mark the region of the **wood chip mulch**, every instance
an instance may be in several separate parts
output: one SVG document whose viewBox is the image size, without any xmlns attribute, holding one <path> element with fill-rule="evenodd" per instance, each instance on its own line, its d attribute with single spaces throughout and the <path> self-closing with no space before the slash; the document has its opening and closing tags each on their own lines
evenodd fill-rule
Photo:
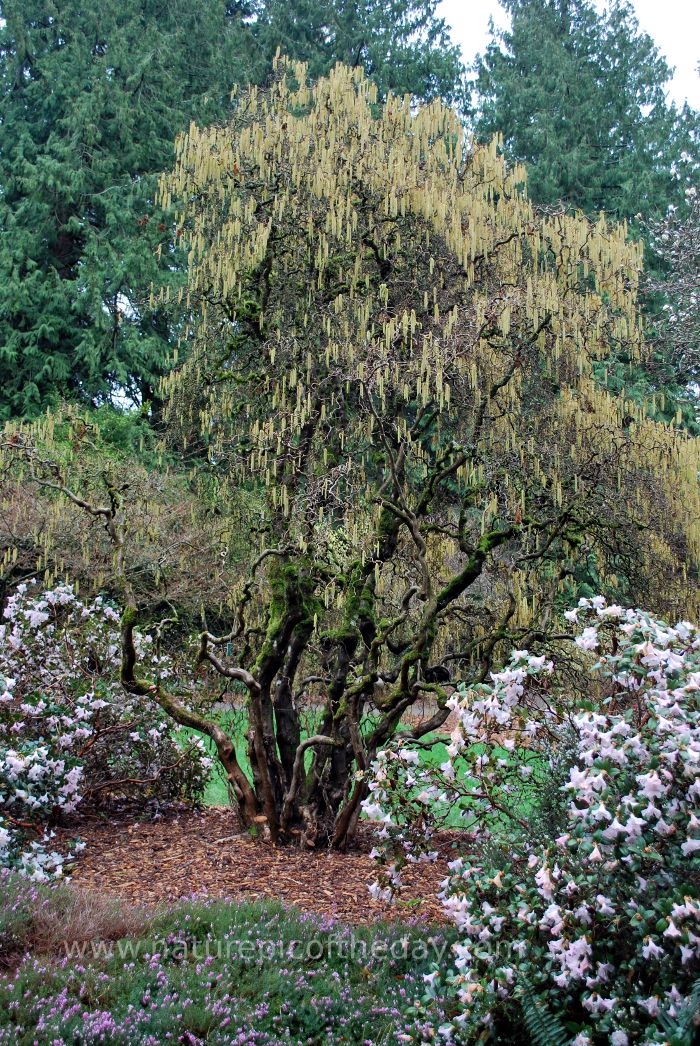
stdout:
<svg viewBox="0 0 700 1046">
<path fill-rule="evenodd" d="M 395 919 L 434 922 L 444 919 L 436 893 L 447 872 L 446 864 L 453 856 L 448 836 L 437 841 L 439 857 L 435 863 L 410 866 L 403 875 L 406 887 L 398 906 L 376 901 L 368 895 L 367 885 L 376 878 L 376 867 L 368 855 L 372 845 L 372 828 L 363 825 L 353 849 L 347 853 L 278 848 L 242 833 L 234 811 L 226 807 L 173 810 L 156 820 L 140 820 L 134 813 L 82 816 L 58 831 L 64 844 L 78 836 L 87 845 L 74 864 L 70 875 L 74 884 L 144 904 L 170 902 L 200 894 L 242 901 L 271 898 L 302 910 L 356 924 Z"/>
</svg>

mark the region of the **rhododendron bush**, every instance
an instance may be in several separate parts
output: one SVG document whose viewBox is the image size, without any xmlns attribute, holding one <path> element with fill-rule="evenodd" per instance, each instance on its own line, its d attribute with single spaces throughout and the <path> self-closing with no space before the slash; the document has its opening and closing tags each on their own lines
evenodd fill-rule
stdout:
<svg viewBox="0 0 700 1046">
<path fill-rule="evenodd" d="M 184 736 L 157 704 L 127 696 L 120 683 L 119 613 L 102 598 L 82 603 L 71 587 L 62 584 L 43 592 L 36 583 L 21 584 L 5 606 L 0 632 L 0 864 L 18 867 L 37 878 L 61 872 L 62 857 L 50 849 L 51 825 L 61 813 L 72 813 L 83 800 L 138 794 L 163 800 L 195 796 L 204 788 L 210 762 L 200 744 Z M 174 673 L 170 659 L 159 652 L 151 634 L 137 634 L 138 651 L 154 676 L 166 677 Z"/>
<path fill-rule="evenodd" d="M 457 720 L 443 765 L 435 766 L 399 739 L 379 755 L 372 768 L 366 814 L 382 821 L 381 875 L 371 890 L 388 897 L 400 891 L 403 864 L 430 856 L 431 837 L 448 811 L 460 810 L 470 838 L 454 861 L 440 893 L 447 915 L 463 933 L 448 969 L 436 970 L 428 980 L 428 993 L 454 993 L 457 1017 L 439 1030 L 446 1039 L 472 1042 L 532 1013 L 532 1005 L 575 1044 L 685 1041 L 668 1030 L 692 1024 L 691 990 L 700 973 L 700 630 L 686 621 L 671 627 L 638 610 L 623 610 L 596 596 L 566 616 L 583 627 L 575 640 L 582 659 L 590 659 L 591 685 L 587 700 L 566 700 L 553 662 L 515 650 L 506 669 L 491 676 L 491 683 L 455 693 L 452 701 Z"/>
</svg>

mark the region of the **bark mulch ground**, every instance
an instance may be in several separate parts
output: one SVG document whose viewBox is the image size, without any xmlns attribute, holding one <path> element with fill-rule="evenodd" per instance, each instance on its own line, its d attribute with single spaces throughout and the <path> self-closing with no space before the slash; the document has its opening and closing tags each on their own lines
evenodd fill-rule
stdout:
<svg viewBox="0 0 700 1046">
<path fill-rule="evenodd" d="M 353 849 L 346 853 L 278 848 L 241 832 L 235 812 L 227 807 L 209 807 L 199 810 L 181 809 L 169 812 L 156 820 L 141 820 L 133 813 L 82 816 L 58 833 L 66 841 L 77 836 L 88 845 L 76 860 L 71 873 L 74 884 L 139 903 L 171 902 L 201 894 L 241 901 L 271 898 L 310 913 L 329 916 L 354 924 L 389 919 L 442 921 L 441 906 L 435 895 L 447 873 L 446 862 L 454 856 L 449 835 L 437 841 L 438 861 L 409 867 L 403 877 L 407 887 L 398 906 L 372 900 L 366 886 L 377 877 L 374 864 L 368 854 L 373 844 L 371 827 L 362 827 Z"/>
</svg>

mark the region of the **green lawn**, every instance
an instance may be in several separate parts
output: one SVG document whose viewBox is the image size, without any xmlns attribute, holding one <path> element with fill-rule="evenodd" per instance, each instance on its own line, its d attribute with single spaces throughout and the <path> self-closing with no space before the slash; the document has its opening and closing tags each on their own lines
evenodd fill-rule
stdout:
<svg viewBox="0 0 700 1046">
<path fill-rule="evenodd" d="M 237 759 L 246 774 L 250 775 L 250 765 L 248 760 L 246 734 L 247 725 L 241 710 L 229 713 L 220 713 L 217 717 L 217 722 L 227 731 L 234 741 Z M 204 805 L 228 805 L 230 801 L 226 778 L 222 768 L 216 758 L 215 746 L 206 736 L 203 740 L 209 752 L 215 759 L 211 775 L 203 796 Z M 315 723 L 309 722 L 310 730 L 302 730 L 302 741 L 316 730 Z M 304 757 L 308 769 L 314 754 L 309 750 Z M 188 730 L 183 733 L 187 737 L 201 737 L 196 731 Z"/>
<path fill-rule="evenodd" d="M 223 727 L 228 728 L 230 735 L 234 737 L 237 757 L 245 771 L 249 773 L 249 764 L 247 755 L 245 733 L 245 723 L 241 712 L 219 715 L 219 721 Z M 210 778 L 203 796 L 204 805 L 228 805 L 230 801 L 226 779 L 222 769 L 215 759 Z M 447 749 L 443 734 L 437 733 L 423 738 L 423 744 L 432 743 L 429 748 L 424 747 L 419 750 L 421 761 L 425 766 L 438 767 L 448 760 Z M 444 822 L 445 826 L 454 828 L 463 827 L 465 822 L 464 811 L 468 811 L 468 803 L 451 808 Z M 495 749 L 494 756 L 509 761 L 513 760 L 513 754 L 504 749 Z M 308 731 L 302 731 L 302 740 L 317 729 L 317 725 L 310 721 Z M 312 758 L 312 751 L 306 751 L 306 764 L 308 769 Z M 215 756 L 213 743 L 205 739 L 209 751 Z M 465 784 L 470 784 L 469 779 L 464 777 Z M 479 751 L 481 746 L 475 746 L 474 751 Z M 367 728 L 371 724 L 368 719 Z"/>
</svg>

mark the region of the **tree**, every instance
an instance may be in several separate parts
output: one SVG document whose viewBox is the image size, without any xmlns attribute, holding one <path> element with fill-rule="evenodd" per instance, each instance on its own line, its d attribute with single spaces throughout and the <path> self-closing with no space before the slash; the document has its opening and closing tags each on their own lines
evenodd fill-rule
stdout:
<svg viewBox="0 0 700 1046">
<path fill-rule="evenodd" d="M 4 0 L 0 8 L 0 90 L 3 132 L 0 147 L 0 385 L 0 417 L 34 415 L 61 396 L 99 403 L 113 396 L 140 404 L 152 402 L 170 350 L 171 329 L 162 312 L 146 307 L 151 282 L 178 284 L 170 217 L 153 203 L 158 173 L 172 164 L 172 139 L 194 118 L 213 120 L 225 113 L 232 79 L 245 76 L 244 48 L 234 45 L 244 27 L 241 19 L 227 16 L 223 0 L 206 0 L 195 8 L 183 0 L 167 3 L 100 0 L 89 8 L 72 0 L 62 3 Z"/>
<path fill-rule="evenodd" d="M 0 417 L 35 416 L 62 397 L 96 405 L 110 400 L 146 407 L 159 419 L 158 386 L 178 335 L 178 316 L 148 307 L 149 287 L 168 282 L 175 297 L 185 265 L 170 215 L 153 201 L 159 173 L 173 164 L 173 138 L 194 119 L 205 123 L 225 119 L 231 86 L 269 77 L 270 61 L 279 45 L 298 57 L 309 55 L 320 72 L 349 55 L 364 63 L 382 85 L 426 96 L 454 94 L 462 67 L 431 2 L 367 3 L 359 9 L 341 3 L 301 12 L 286 4 L 209 0 L 195 6 L 182 0 L 171 3 L 101 0 L 88 11 L 76 1 L 3 0 L 0 11 L 0 90 L 3 130 L 0 148 L 0 369 Z"/>
<path fill-rule="evenodd" d="M 686 190 L 685 206 L 681 208 L 672 207 L 662 220 L 652 223 L 649 230 L 653 249 L 663 271 L 652 272 L 647 279 L 645 289 L 647 293 L 661 295 L 664 301 L 662 308 L 656 312 L 654 332 L 661 357 L 670 368 L 673 376 L 681 387 L 693 390 L 692 402 L 698 411 L 697 392 L 700 381 L 700 203 L 697 189 L 693 185 Z"/>
<path fill-rule="evenodd" d="M 218 632 L 206 624 L 196 640 L 199 666 L 245 689 L 248 714 L 248 776 L 231 737 L 197 699 L 141 672 L 132 636 L 137 623 L 163 600 L 155 578 L 150 600 L 136 585 L 129 561 L 139 548 L 138 491 L 113 479 L 99 496 L 99 477 L 86 489 L 77 457 L 51 465 L 51 434 L 21 428 L 5 435 L 4 458 L 76 513 L 84 513 L 110 535 L 121 579 L 123 683 L 128 692 L 159 703 L 176 721 L 212 738 L 246 824 L 265 818 L 273 840 L 345 845 L 357 822 L 366 786 L 357 780 L 418 698 L 431 697 L 435 714 L 412 731 L 418 738 L 443 724 L 449 713 L 450 680 L 482 681 L 513 645 L 547 645 L 563 602 L 585 592 L 585 579 L 683 613 L 697 595 L 698 443 L 682 433 L 647 420 L 643 407 L 601 390 L 592 369 L 617 341 L 643 352 L 635 296 L 642 252 L 619 227 L 562 214 L 537 215 L 522 188 L 523 170 L 507 168 L 495 144 L 466 150 L 458 117 L 436 101 L 420 109 L 391 95 L 382 106 L 363 72 L 340 66 L 312 87 L 304 67 L 282 63 L 269 90 L 243 93 L 229 126 L 192 129 L 178 140 L 176 170 L 162 182 L 163 207 L 176 203 L 191 263 L 185 305 L 192 316 L 183 365 L 169 379 L 168 435 L 172 454 L 207 449 L 219 518 L 226 521 L 233 491 L 246 490 L 254 503 L 248 529 L 255 549 L 229 568 L 228 626 Z M 315 730 L 303 738 L 300 700 L 314 694 L 322 706 Z"/>
<path fill-rule="evenodd" d="M 458 47 L 452 43 L 445 20 L 436 16 L 437 0 L 329 0 L 270 0 L 259 7 L 255 31 L 264 76 L 268 76 L 272 60 L 278 48 L 292 59 L 307 62 L 312 79 L 328 74 L 337 61 L 352 67 L 363 66 L 367 76 L 376 83 L 381 98 L 389 91 L 400 95 L 408 93 L 423 101 L 438 97 L 449 102 L 463 102 L 463 68 Z"/>
<path fill-rule="evenodd" d="M 589 0 L 502 0 L 513 21 L 509 29 L 498 33 L 492 26 L 492 41 L 476 64 L 477 134 L 485 140 L 501 132 L 508 157 L 527 163 L 529 194 L 537 204 L 556 204 L 559 200 L 594 215 L 601 209 L 618 218 L 631 218 L 639 212 L 659 215 L 682 193 L 680 173 L 693 154 L 697 159 L 697 115 L 686 107 L 681 112 L 665 101 L 664 85 L 672 74 L 649 36 L 640 32 L 631 4 L 616 0 L 600 15 Z"/>
</svg>

